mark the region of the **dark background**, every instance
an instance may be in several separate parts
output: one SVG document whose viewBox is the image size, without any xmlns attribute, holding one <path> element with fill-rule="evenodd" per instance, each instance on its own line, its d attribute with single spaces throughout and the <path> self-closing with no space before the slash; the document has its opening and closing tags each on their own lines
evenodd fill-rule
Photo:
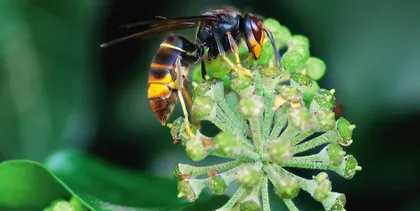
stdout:
<svg viewBox="0 0 420 211">
<path fill-rule="evenodd" d="M 290 29 L 292 33 L 306 35 L 311 41 L 311 54 L 324 60 L 327 65 L 327 73 L 320 82 L 321 87 L 329 89 L 335 88 L 337 97 L 343 105 L 345 117 L 357 126 L 354 135 L 354 144 L 345 151 L 355 155 L 363 169 L 350 181 L 332 175 L 333 190 L 346 193 L 348 210 L 420 210 L 419 150 L 420 106 L 420 12 L 420 3 L 413 1 L 360 1 L 306 0 L 226 1 L 183 0 L 173 1 L 156 0 L 145 3 L 138 1 L 105 0 L 41 1 L 4 1 L 0 3 L 0 160 L 19 158 L 32 159 L 41 161 L 54 151 L 68 146 L 81 148 L 116 164 L 158 175 L 170 176 L 173 162 L 191 163 L 180 147 L 173 146 L 169 131 L 157 121 L 150 110 L 146 95 L 148 66 L 164 35 L 145 40 L 134 40 L 106 49 L 99 48 L 99 43 L 130 34 L 135 30 L 117 28 L 123 24 L 149 19 L 157 15 L 169 17 L 196 15 L 212 8 L 229 5 L 245 11 L 275 18 Z M 194 30 L 176 32 L 192 38 Z M 181 112 L 177 105 L 175 116 Z M 217 161 L 208 158 L 208 164 Z"/>
</svg>

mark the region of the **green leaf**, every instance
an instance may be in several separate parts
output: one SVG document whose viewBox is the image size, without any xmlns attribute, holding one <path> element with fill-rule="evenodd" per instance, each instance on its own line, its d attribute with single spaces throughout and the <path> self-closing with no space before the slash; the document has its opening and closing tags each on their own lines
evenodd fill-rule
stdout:
<svg viewBox="0 0 420 211">
<path fill-rule="evenodd" d="M 107 210 L 154 210 L 159 211 L 180 210 L 213 210 L 223 205 L 228 200 L 228 196 L 215 196 L 211 197 L 207 194 L 203 193 L 195 203 L 189 203 L 182 199 L 177 198 L 176 182 L 169 178 L 164 178 L 128 170 L 112 166 L 98 159 L 80 151 L 66 150 L 57 153 L 48 158 L 44 165 L 30 160 L 11 160 L 0 163 L 0 208 L 11 210 L 41 210 L 50 206 L 53 201 L 60 199 L 70 200 L 71 195 L 76 197 L 82 204 L 91 209 L 100 211 Z"/>
</svg>

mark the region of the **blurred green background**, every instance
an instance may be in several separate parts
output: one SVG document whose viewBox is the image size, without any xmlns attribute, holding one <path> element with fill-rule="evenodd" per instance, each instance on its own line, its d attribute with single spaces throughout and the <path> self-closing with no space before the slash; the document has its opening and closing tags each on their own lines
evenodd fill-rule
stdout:
<svg viewBox="0 0 420 211">
<path fill-rule="evenodd" d="M 0 160 L 13 159 L 33 159 L 41 162 L 54 152 L 62 148 L 73 147 L 81 149 L 117 165 L 162 176 L 170 176 L 173 164 L 178 161 L 192 164 L 181 147 L 173 146 L 169 130 L 161 125 L 150 110 L 146 95 L 148 67 L 157 47 L 164 35 L 145 40 L 134 40 L 106 49 L 99 48 L 100 43 L 132 33 L 133 30 L 117 28 L 123 24 L 149 19 L 157 15 L 169 17 L 195 15 L 219 6 L 229 5 L 245 11 L 275 18 L 288 27 L 292 33 L 307 35 L 311 42 L 311 54 L 324 60 L 327 65 L 327 74 L 320 82 L 321 88 L 336 88 L 336 95 L 343 105 L 345 117 L 357 126 L 354 135 L 354 143 L 346 152 L 355 155 L 363 169 L 350 182 L 332 175 L 333 190 L 346 193 L 348 201 L 347 210 L 368 210 L 367 207 L 377 210 L 420 210 L 419 150 L 420 104 L 420 2 L 412 0 L 397 1 L 383 0 L 368 1 L 298 0 L 268 0 L 264 1 L 242 0 L 179 0 L 175 1 L 157 0 L 145 3 L 137 1 L 99 0 L 47 1 L 35 1 L 1 0 L 0 8 Z M 193 39 L 194 29 L 178 32 Z M 206 159 L 207 163 L 218 162 L 214 159 Z M 179 105 L 174 116 L 181 114 Z"/>
</svg>

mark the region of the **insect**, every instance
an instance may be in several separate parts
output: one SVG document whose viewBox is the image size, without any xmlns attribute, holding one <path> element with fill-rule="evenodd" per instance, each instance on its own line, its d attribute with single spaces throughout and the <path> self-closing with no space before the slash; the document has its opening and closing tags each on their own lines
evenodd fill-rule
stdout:
<svg viewBox="0 0 420 211">
<path fill-rule="evenodd" d="M 119 43 L 126 40 L 139 37 L 143 38 L 162 33 L 170 32 L 182 29 L 197 27 L 195 43 L 180 35 L 174 34 L 168 35 L 162 42 L 153 59 L 150 68 L 148 81 L 149 85 L 148 90 L 148 97 L 151 108 L 155 115 L 164 126 L 165 126 L 179 97 L 185 119 L 186 131 L 189 136 L 194 136 L 190 128 L 188 118 L 188 114 L 184 98 L 185 97 L 190 109 L 193 105 L 187 89 L 188 81 L 187 77 L 190 66 L 201 61 L 202 77 L 206 75 L 205 60 L 210 61 L 219 56 L 230 65 L 233 70 L 252 78 L 253 74 L 247 69 L 242 66 L 238 52 L 238 46 L 241 39 L 245 39 L 248 50 L 256 60 L 260 57 L 265 36 L 268 36 L 276 56 L 276 64 L 280 65 L 280 55 L 274 41 L 273 35 L 263 24 L 262 18 L 250 13 L 242 14 L 237 10 L 232 8 L 223 8 L 208 11 L 197 16 L 182 17 L 176 18 L 162 18 L 125 25 L 125 27 L 133 27 L 141 25 L 149 25 L 149 29 L 120 38 L 101 45 L 101 47 L 105 47 Z M 235 56 L 235 63 L 228 58 L 225 53 L 233 53 Z M 204 55 L 207 48 L 208 54 Z"/>
</svg>

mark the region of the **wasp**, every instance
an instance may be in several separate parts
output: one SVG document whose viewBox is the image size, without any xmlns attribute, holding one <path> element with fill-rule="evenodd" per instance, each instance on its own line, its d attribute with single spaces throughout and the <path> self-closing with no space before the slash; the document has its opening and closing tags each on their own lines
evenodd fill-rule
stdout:
<svg viewBox="0 0 420 211">
<path fill-rule="evenodd" d="M 112 45 L 134 38 L 143 38 L 152 36 L 158 34 L 165 33 L 188 28 L 197 27 L 194 43 L 181 35 L 173 34 L 168 35 L 160 45 L 151 63 L 149 73 L 148 81 L 149 85 L 148 90 L 148 97 L 151 109 L 162 125 L 165 125 L 173 110 L 179 97 L 185 119 L 186 131 L 189 136 L 194 136 L 190 128 L 188 118 L 188 114 L 184 98 L 185 97 L 190 109 L 193 105 L 187 89 L 188 81 L 188 72 L 191 65 L 201 62 L 202 77 L 206 75 L 205 64 L 205 60 L 209 62 L 219 56 L 230 65 L 233 70 L 252 78 L 253 74 L 247 69 L 242 66 L 238 52 L 238 47 L 241 38 L 245 40 L 249 52 L 253 55 L 254 59 L 258 59 L 261 54 L 265 37 L 268 37 L 272 45 L 276 59 L 276 64 L 280 66 L 280 54 L 274 42 L 273 34 L 263 25 L 263 18 L 259 16 L 249 13 L 243 14 L 238 10 L 231 8 L 224 8 L 220 9 L 216 9 L 205 12 L 200 15 L 174 18 L 167 18 L 161 17 L 157 19 L 129 24 L 124 27 L 132 27 L 142 25 L 149 25 L 149 29 L 139 32 L 102 44 L 101 47 L 106 47 Z M 226 55 L 228 53 L 233 53 L 235 57 L 235 63 L 230 60 Z M 204 55 L 207 48 L 207 55 Z"/>
</svg>

